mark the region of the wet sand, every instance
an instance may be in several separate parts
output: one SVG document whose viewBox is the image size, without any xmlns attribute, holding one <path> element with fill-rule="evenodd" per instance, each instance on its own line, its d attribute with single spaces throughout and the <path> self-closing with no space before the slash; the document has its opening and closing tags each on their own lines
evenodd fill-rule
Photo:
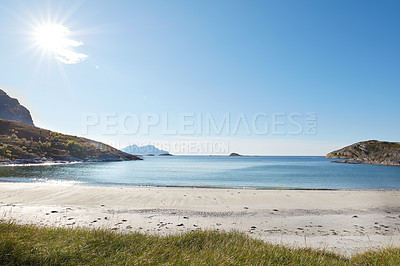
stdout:
<svg viewBox="0 0 400 266">
<path fill-rule="evenodd" d="M 135 231 L 165 235 L 205 229 L 229 231 L 236 230 L 268 242 L 295 247 L 309 247 L 329 250 L 346 256 L 361 252 L 392 246 L 400 247 L 400 190 L 261 190 L 239 189 L 183 188 L 147 188 L 70 186 L 57 184 L 23 183 L 0 183 L 0 219 L 26 224 L 33 224 L 46 226 L 104 228 L 124 232 Z"/>
</svg>

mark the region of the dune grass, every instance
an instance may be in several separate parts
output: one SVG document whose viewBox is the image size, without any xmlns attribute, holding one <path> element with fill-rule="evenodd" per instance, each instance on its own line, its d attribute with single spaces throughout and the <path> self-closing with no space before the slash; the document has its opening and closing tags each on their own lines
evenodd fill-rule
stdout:
<svg viewBox="0 0 400 266">
<path fill-rule="evenodd" d="M 21 225 L 10 222 L 0 222 L 0 265 L 122 265 L 160 265 L 164 264 L 185 265 L 322 265 L 400 265 L 400 249 L 387 249 L 377 252 L 369 252 L 349 258 L 342 257 L 332 253 L 307 249 L 296 249 L 270 244 L 250 238 L 244 234 L 236 232 L 225 233 L 213 231 L 201 231 L 189 232 L 181 235 L 159 236 L 142 234 L 137 232 L 124 234 L 107 230 L 74 228 L 55 228 Z"/>
</svg>

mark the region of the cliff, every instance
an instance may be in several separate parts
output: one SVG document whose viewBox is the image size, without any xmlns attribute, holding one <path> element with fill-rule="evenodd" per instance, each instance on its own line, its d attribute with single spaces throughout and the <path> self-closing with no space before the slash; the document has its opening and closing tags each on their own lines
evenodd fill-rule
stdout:
<svg viewBox="0 0 400 266">
<path fill-rule="evenodd" d="M 3 119 L 15 121 L 29 125 L 34 126 L 33 121 L 29 111 L 24 106 L 20 105 L 20 104 L 17 99 L 12 98 L 7 95 L 4 91 L 0 89 L 0 119 Z"/>
<path fill-rule="evenodd" d="M 356 163 L 354 164 L 362 163 L 366 164 L 389 165 L 393 165 L 400 166 L 400 142 L 386 142 L 374 140 L 369 140 L 353 144 L 327 154 L 325 158 L 333 158 L 344 159 L 346 160 L 336 161 L 334 162 L 347 163 Z"/>
<path fill-rule="evenodd" d="M 74 136 L 67 135 L 47 130 L 13 121 L 0 119 L 0 160 L 2 164 L 17 163 L 39 163 L 52 161 L 71 162 L 88 162 L 111 161 L 140 160 L 139 157 L 125 153 L 105 144 L 88 139 Z"/>
</svg>

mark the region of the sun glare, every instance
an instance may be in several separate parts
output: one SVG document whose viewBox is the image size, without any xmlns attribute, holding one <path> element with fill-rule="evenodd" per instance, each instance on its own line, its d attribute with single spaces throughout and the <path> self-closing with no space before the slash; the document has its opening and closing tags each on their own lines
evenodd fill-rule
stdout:
<svg viewBox="0 0 400 266">
<path fill-rule="evenodd" d="M 69 42 L 67 37 L 70 32 L 67 28 L 63 26 L 58 24 L 52 25 L 46 25 L 41 27 L 37 29 L 34 35 L 37 43 L 41 48 L 48 50 L 52 52 L 55 52 L 68 46 L 68 42 Z"/>
<path fill-rule="evenodd" d="M 87 55 L 73 51 L 73 48 L 83 45 L 83 43 L 78 41 L 73 40 L 69 37 L 72 35 L 70 30 L 66 27 L 60 24 L 51 24 L 49 25 L 42 25 L 36 28 L 33 35 L 36 46 L 43 50 L 54 54 L 55 58 L 59 61 L 66 64 L 73 64 L 78 63 L 86 59 Z"/>
</svg>

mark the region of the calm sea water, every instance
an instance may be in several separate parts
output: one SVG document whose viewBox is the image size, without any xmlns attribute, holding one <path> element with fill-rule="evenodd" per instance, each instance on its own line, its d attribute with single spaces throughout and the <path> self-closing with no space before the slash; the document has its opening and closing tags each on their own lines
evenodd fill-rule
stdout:
<svg viewBox="0 0 400 266">
<path fill-rule="evenodd" d="M 331 163 L 331 161 L 322 157 L 275 157 L 271 156 L 249 157 L 175 156 L 171 157 L 147 157 L 141 161 L 77 164 L 65 165 L 41 166 L 0 167 L 0 181 L 9 182 L 41 182 L 86 185 L 115 186 L 191 186 L 272 188 L 317 188 L 370 189 L 400 189 L 400 167 L 393 166 L 359 165 Z"/>
</svg>

